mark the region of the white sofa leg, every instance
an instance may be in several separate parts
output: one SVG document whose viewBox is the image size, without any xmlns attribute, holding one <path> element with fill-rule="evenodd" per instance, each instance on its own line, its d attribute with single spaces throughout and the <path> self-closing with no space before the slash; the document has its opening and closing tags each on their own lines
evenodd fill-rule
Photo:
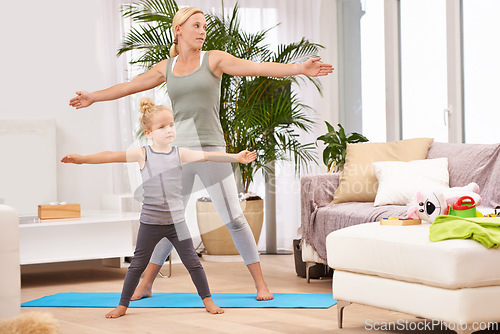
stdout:
<svg viewBox="0 0 500 334">
<path fill-rule="evenodd" d="M 343 312 L 345 307 L 351 305 L 351 302 L 339 300 L 337 300 L 337 308 L 338 324 L 338 328 L 342 328 L 343 320 Z"/>
</svg>

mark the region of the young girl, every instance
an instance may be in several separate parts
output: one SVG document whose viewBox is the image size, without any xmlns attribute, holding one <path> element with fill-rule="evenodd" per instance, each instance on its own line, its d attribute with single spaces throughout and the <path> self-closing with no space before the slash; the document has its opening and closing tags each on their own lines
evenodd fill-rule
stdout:
<svg viewBox="0 0 500 334">
<path fill-rule="evenodd" d="M 93 164 L 119 162 L 135 162 L 139 163 L 143 180 L 144 197 L 141 212 L 139 230 L 133 259 L 126 275 L 120 301 L 118 307 L 106 314 L 106 318 L 117 318 L 125 314 L 135 289 L 157 243 L 165 237 L 171 242 L 177 251 L 183 263 L 188 270 L 207 311 L 213 314 L 220 314 L 224 312 L 212 300 L 204 270 L 195 251 L 189 231 L 184 219 L 184 207 L 181 192 L 182 164 L 207 161 L 249 163 L 257 158 L 255 152 L 242 151 L 237 154 L 230 154 L 219 152 L 209 152 L 195 151 L 171 146 L 176 134 L 172 110 L 162 105 L 156 105 L 148 98 L 142 98 L 141 103 L 141 125 L 147 138 L 152 141 L 152 145 L 134 148 L 124 152 L 105 152 L 84 156 L 73 154 L 67 155 L 60 160 L 65 163 L 86 164 Z"/>
</svg>

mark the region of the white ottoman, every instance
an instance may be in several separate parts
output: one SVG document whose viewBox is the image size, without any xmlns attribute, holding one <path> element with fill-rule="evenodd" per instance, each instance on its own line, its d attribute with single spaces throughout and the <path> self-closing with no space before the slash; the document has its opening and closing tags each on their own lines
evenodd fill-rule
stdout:
<svg viewBox="0 0 500 334">
<path fill-rule="evenodd" d="M 0 276 L 0 319 L 5 318 L 10 318 L 19 315 L 20 309 L 20 265 L 19 242 L 19 221 L 18 216 L 15 210 L 8 206 L 0 204 L 0 262 L 2 269 Z"/>
<path fill-rule="evenodd" d="M 467 333 L 477 330 L 473 323 L 500 322 L 500 249 L 488 249 L 478 242 L 471 240 L 449 240 L 437 242 L 429 241 L 429 224 L 409 226 L 382 226 L 377 222 L 353 226 L 335 231 L 328 235 L 326 243 L 329 266 L 335 269 L 333 281 L 333 296 L 338 302 L 339 327 L 342 328 L 342 313 L 345 306 L 353 302 L 406 313 L 429 319 L 444 321 L 454 325 L 457 332 Z"/>
</svg>

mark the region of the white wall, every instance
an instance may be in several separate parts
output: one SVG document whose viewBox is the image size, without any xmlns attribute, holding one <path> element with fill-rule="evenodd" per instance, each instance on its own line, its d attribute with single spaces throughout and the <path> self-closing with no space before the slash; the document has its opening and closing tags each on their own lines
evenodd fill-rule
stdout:
<svg viewBox="0 0 500 334">
<path fill-rule="evenodd" d="M 83 89 L 91 91 L 111 85 L 109 70 L 116 60 L 115 53 L 116 47 L 108 45 L 104 27 L 105 23 L 102 7 L 103 0 L 52 0 L 42 1 L 30 0 L 21 2 L 3 2 L 0 26 L 2 33 L 2 50 L 0 54 L 2 67 L 0 98 L 0 119 L 55 119 L 57 128 L 57 146 L 56 150 L 58 159 L 68 153 L 78 153 L 87 154 L 104 150 L 116 149 L 114 145 L 116 134 L 116 116 L 111 109 L 112 103 L 102 103 L 87 109 L 77 111 L 68 105 L 69 101 L 74 95 L 74 91 Z M 113 193 L 112 170 L 111 165 L 87 166 L 65 165 L 57 162 L 57 188 L 58 200 L 82 204 L 82 210 L 99 208 L 100 194 Z M 35 160 L 32 168 L 36 168 Z"/>
</svg>

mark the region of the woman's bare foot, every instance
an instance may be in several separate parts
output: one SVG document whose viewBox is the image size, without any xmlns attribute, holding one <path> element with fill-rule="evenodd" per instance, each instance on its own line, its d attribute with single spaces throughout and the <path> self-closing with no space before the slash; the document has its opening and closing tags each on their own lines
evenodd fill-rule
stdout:
<svg viewBox="0 0 500 334">
<path fill-rule="evenodd" d="M 224 312 L 224 310 L 217 306 L 213 301 L 211 297 L 207 297 L 203 299 L 203 303 L 206 309 L 206 311 L 212 314 L 223 314 Z"/>
<path fill-rule="evenodd" d="M 264 279 L 262 273 L 260 262 L 256 262 L 251 264 L 247 266 L 254 280 L 257 291 L 256 300 L 261 301 L 272 300 L 274 297 L 270 292 Z"/>
<path fill-rule="evenodd" d="M 124 315 L 125 315 L 126 311 L 127 311 L 127 307 L 120 305 L 118 307 L 106 314 L 105 318 L 111 319 L 118 318 Z"/>
<path fill-rule="evenodd" d="M 137 287 L 132 297 L 131 296 L 131 301 L 138 300 L 152 296 L 152 287 L 155 279 L 157 275 L 161 268 L 161 266 L 150 262 L 147 266 L 144 272 L 144 276 L 140 283 Z"/>
<path fill-rule="evenodd" d="M 257 288 L 257 295 L 256 299 L 259 301 L 265 301 L 274 299 L 274 297 L 272 293 L 271 294 L 267 287 L 267 286 L 263 288 Z"/>
<path fill-rule="evenodd" d="M 143 298 L 147 298 L 152 296 L 152 286 L 144 286 L 147 285 L 142 283 L 145 281 L 141 281 L 141 282 L 137 287 L 132 297 L 131 296 L 131 301 L 139 300 Z"/>
</svg>

